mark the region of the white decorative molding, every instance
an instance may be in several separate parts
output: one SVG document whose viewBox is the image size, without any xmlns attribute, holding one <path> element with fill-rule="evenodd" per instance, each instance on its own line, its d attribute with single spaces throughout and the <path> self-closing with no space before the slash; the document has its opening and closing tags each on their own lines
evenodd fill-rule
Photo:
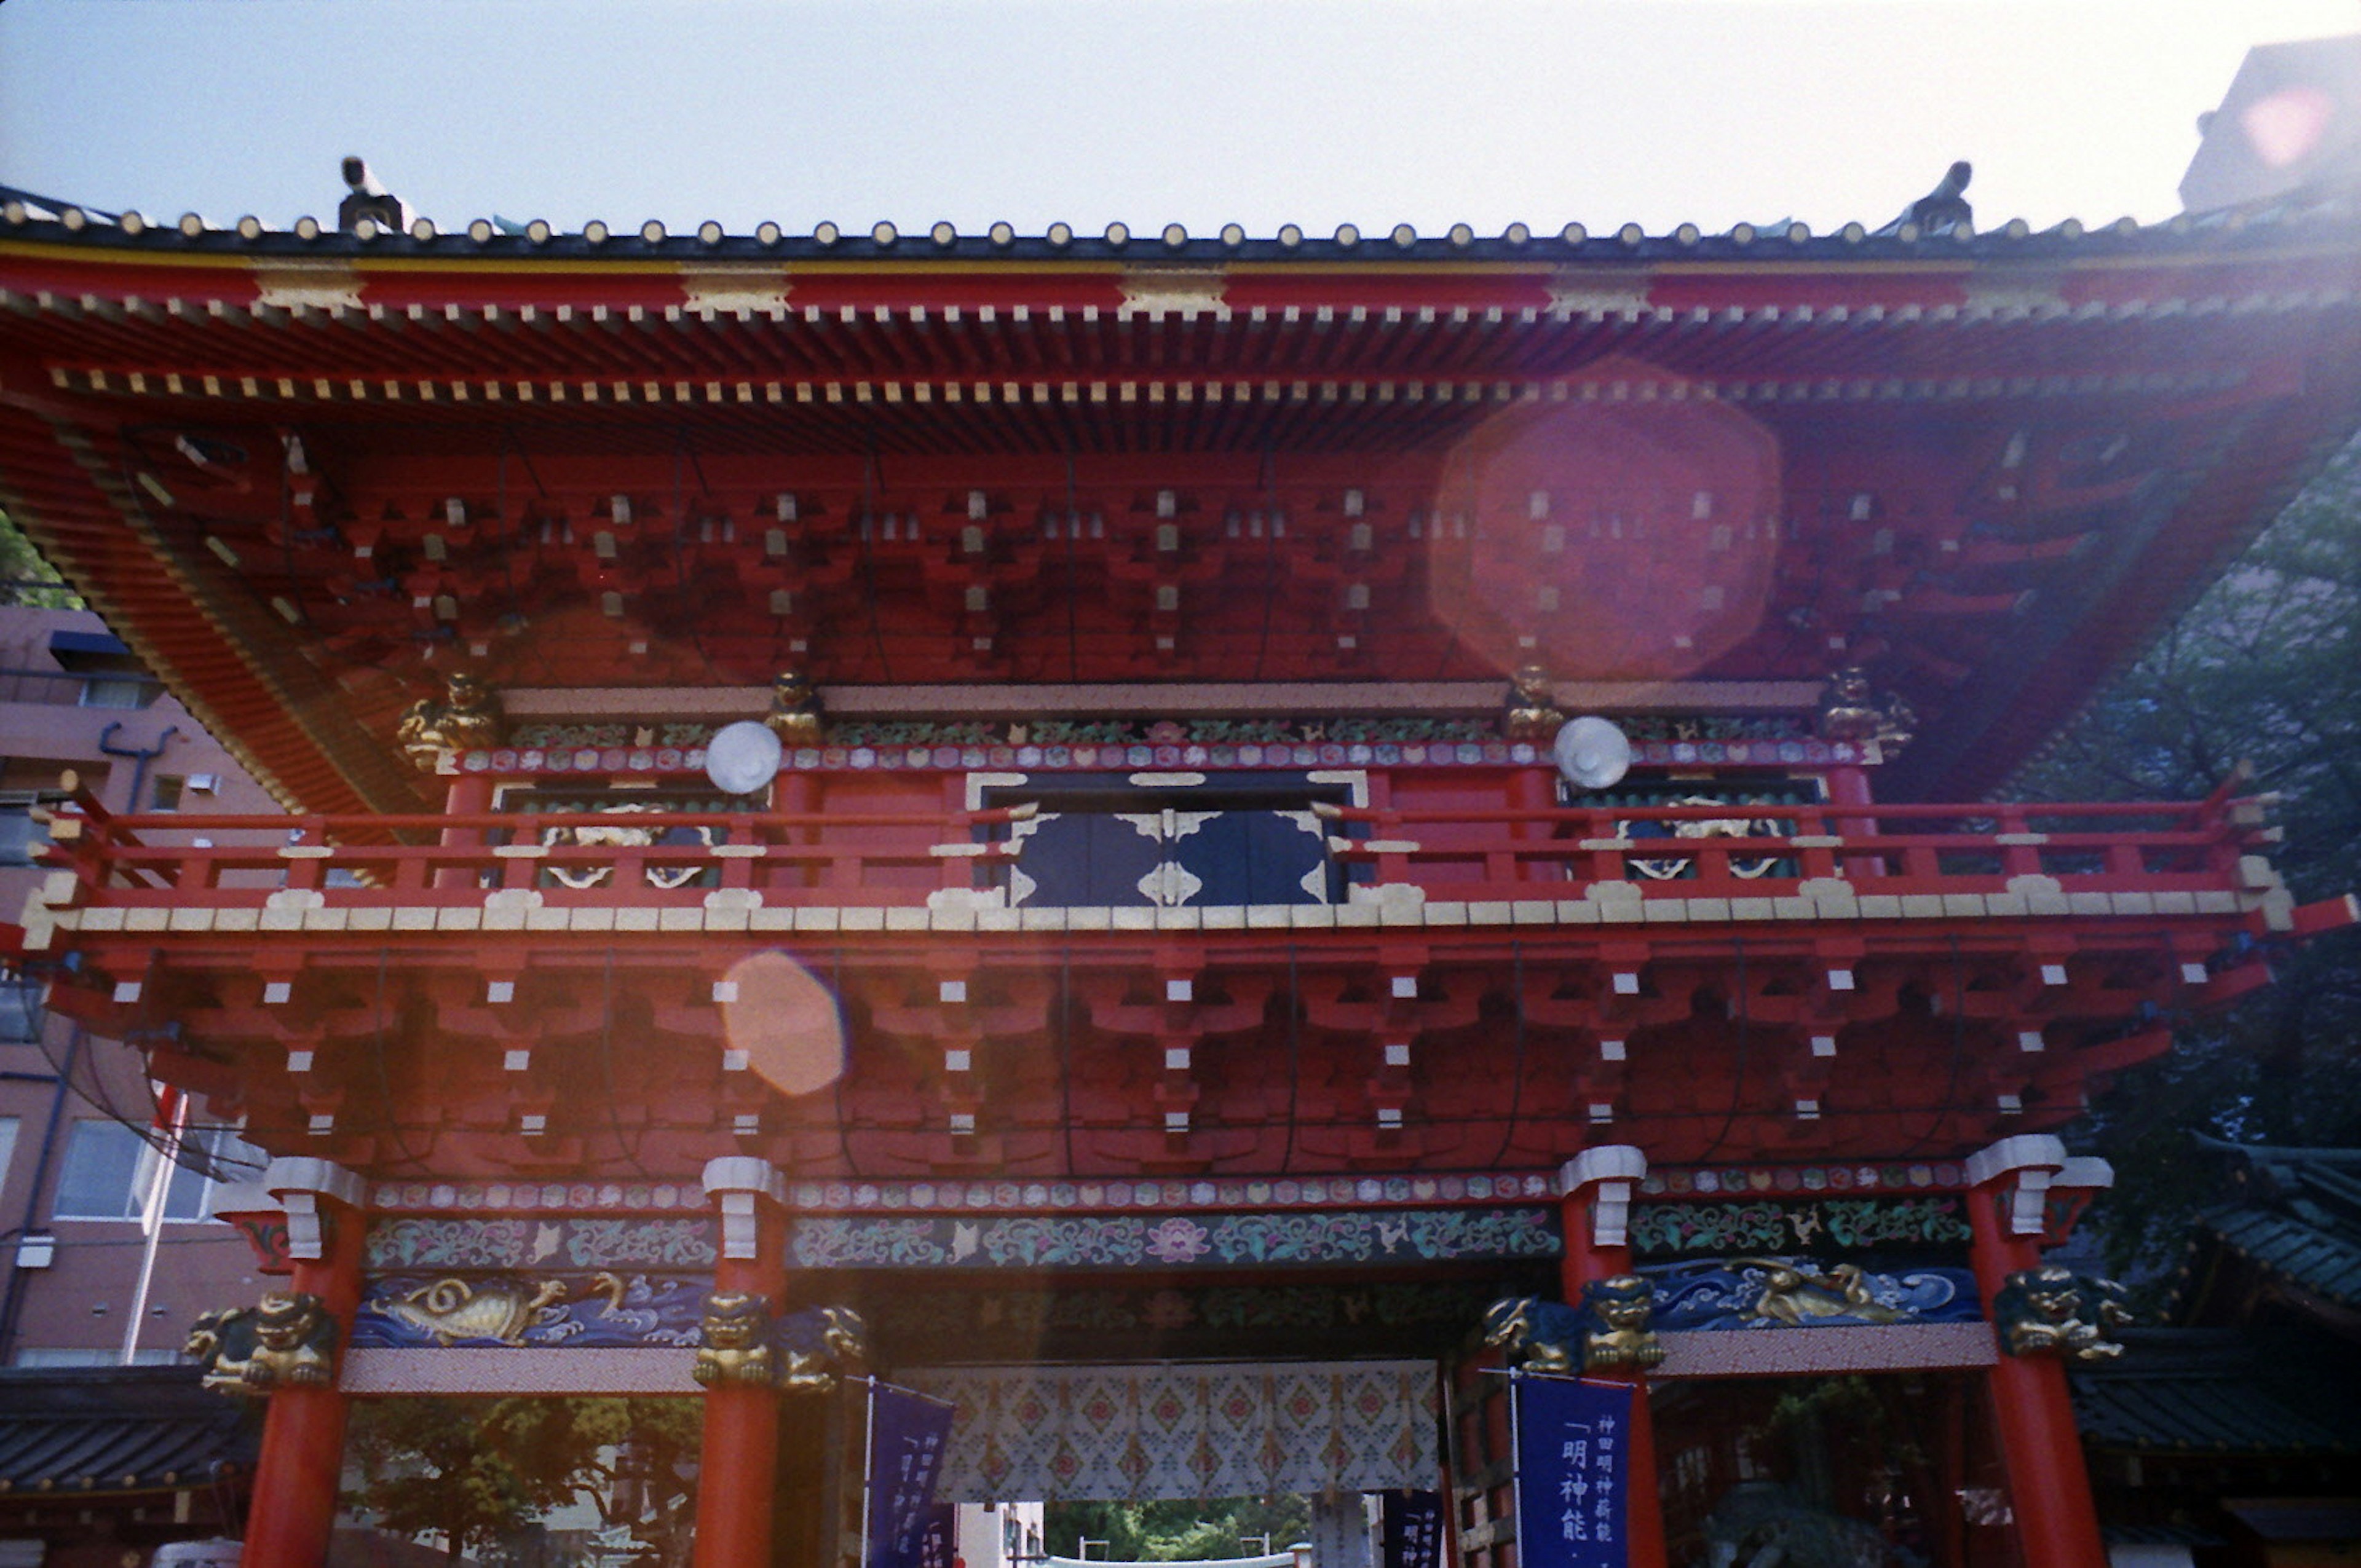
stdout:
<svg viewBox="0 0 2361 1568">
<path fill-rule="evenodd" d="M 2008 1189 L 2007 1227 L 2011 1235 L 2042 1235 L 2048 1191 L 2070 1161 L 2061 1139 L 2048 1134 L 2026 1134 L 2004 1138 L 1969 1157 L 1966 1172 L 1971 1187 L 1980 1188 L 2014 1179 Z"/>
<path fill-rule="evenodd" d="M 260 1186 L 280 1203 L 286 1213 L 289 1257 L 299 1260 L 316 1261 L 324 1258 L 324 1228 L 319 1201 L 324 1197 L 357 1209 L 366 1205 L 367 1183 L 359 1175 L 333 1162 L 312 1157 L 281 1157 L 273 1159 L 266 1168 Z"/>
<path fill-rule="evenodd" d="M 1562 1167 L 1559 1179 L 1562 1196 L 1576 1197 L 1587 1189 L 1597 1189 L 1591 1202 L 1591 1243 L 1598 1247 L 1619 1247 L 1628 1245 L 1629 1209 L 1636 1185 L 1646 1177 L 1647 1160 L 1643 1151 L 1631 1145 L 1610 1145 L 1587 1148 Z"/>
<path fill-rule="evenodd" d="M 1650 299 L 1652 277 L 1647 269 L 1609 269 L 1585 267 L 1555 269 L 1549 279 L 1549 308 L 1553 313 L 1647 313 L 1653 309 Z"/>
<path fill-rule="evenodd" d="M 784 266 L 752 267 L 705 263 L 680 269 L 686 310 L 701 314 L 746 312 L 771 314 L 786 310 L 793 287 Z"/>
<path fill-rule="evenodd" d="M 1225 320 L 1230 313 L 1224 296 L 1228 280 L 1226 270 L 1218 267 L 1185 264 L 1174 266 L 1134 266 L 1124 269 L 1119 280 L 1124 298 L 1118 315 L 1174 313 L 1187 318 L 1202 313 Z"/>
<path fill-rule="evenodd" d="M 785 1202 L 785 1178 L 767 1161 L 746 1156 L 726 1156 L 708 1160 L 701 1179 L 707 1193 L 716 1199 L 722 1227 L 721 1257 L 750 1262 L 758 1256 L 758 1200 L 766 1198 L 776 1204 Z"/>
<path fill-rule="evenodd" d="M 362 281 L 353 267 L 337 261 L 253 259 L 249 264 L 258 291 L 257 306 L 277 308 L 362 309 Z"/>
<path fill-rule="evenodd" d="M 347 1394 L 570 1395 L 652 1395 L 693 1394 L 700 1390 L 691 1376 L 696 1352 L 686 1347 L 518 1350 L 367 1348 L 348 1349 L 342 1360 L 338 1387 Z"/>
<path fill-rule="evenodd" d="M 1658 1334 L 1666 1359 L 1650 1374 L 1653 1378 L 1842 1373 L 1915 1369 L 1961 1369 L 1987 1367 L 1998 1363 L 1997 1342 L 1990 1323 L 1960 1323 L 1872 1325 L 1774 1332 L 1674 1331 Z"/>
<path fill-rule="evenodd" d="M 2078 1190 L 2105 1190 L 2114 1185 L 2115 1174 L 2110 1162 L 2101 1157 L 2069 1157 L 2053 1179 L 2051 1184 L 2057 1188 Z"/>
</svg>

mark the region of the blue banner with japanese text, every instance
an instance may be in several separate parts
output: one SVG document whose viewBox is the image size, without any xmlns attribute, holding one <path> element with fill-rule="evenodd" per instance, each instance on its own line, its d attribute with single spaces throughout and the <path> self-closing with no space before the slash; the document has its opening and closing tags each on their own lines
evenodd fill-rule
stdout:
<svg viewBox="0 0 2361 1568">
<path fill-rule="evenodd" d="M 1441 1568 L 1444 1518 L 1442 1497 L 1437 1491 L 1393 1489 L 1381 1493 L 1381 1568 Z"/>
<path fill-rule="evenodd" d="M 1520 1568 L 1625 1568 L 1628 1559 L 1626 1527 L 1627 1467 L 1631 1385 L 1520 1374 L 1511 1380 L 1516 1450 L 1517 1528 Z"/>
<path fill-rule="evenodd" d="M 927 1568 L 930 1538 L 938 1556 L 947 1564 L 949 1553 L 940 1531 L 927 1529 L 934 1518 L 930 1506 L 942 1466 L 954 1411 L 952 1404 L 886 1384 L 873 1383 L 870 1409 L 867 1568 Z"/>
</svg>

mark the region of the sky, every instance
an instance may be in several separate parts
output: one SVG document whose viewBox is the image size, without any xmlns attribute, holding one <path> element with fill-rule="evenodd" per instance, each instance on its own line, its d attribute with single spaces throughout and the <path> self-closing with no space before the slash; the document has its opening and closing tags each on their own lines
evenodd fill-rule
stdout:
<svg viewBox="0 0 2361 1568">
<path fill-rule="evenodd" d="M 1501 228 L 1728 226 L 1796 217 L 1823 232 L 1855 218 L 1875 227 L 1931 187 L 1952 159 L 1972 159 L 1978 225 L 2169 217 L 2197 133 L 2252 43 L 2361 31 L 2361 0 L 2168 0 L 2016 4 L 1929 0 L 6 0 L 0 4 L 0 184 L 153 218 L 334 218 L 341 156 L 361 153 L 391 190 L 446 230 L 481 216 L 687 229 L 713 218 L 730 230 L 928 225 L 1104 227 L 1277 230 Z"/>
</svg>

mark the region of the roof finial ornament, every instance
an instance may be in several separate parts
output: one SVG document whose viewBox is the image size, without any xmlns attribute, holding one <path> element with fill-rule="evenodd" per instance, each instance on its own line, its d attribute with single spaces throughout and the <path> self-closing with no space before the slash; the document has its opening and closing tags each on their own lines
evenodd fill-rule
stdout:
<svg viewBox="0 0 2361 1568">
<path fill-rule="evenodd" d="M 1911 203 L 1900 215 L 1876 232 L 1883 236 L 1895 236 L 1906 225 L 1914 225 L 1919 234 L 1928 236 L 1956 233 L 1963 228 L 1972 232 L 1972 206 L 1962 195 L 1972 176 L 1971 164 L 1966 160 L 1953 161 L 1935 189 Z"/>
<path fill-rule="evenodd" d="M 392 194 L 374 176 L 362 158 L 350 154 L 342 159 L 341 174 L 349 190 L 338 205 L 338 228 L 346 233 L 354 232 L 360 218 L 369 217 L 386 232 L 400 233 L 408 229 L 411 218 L 405 203 Z"/>
</svg>

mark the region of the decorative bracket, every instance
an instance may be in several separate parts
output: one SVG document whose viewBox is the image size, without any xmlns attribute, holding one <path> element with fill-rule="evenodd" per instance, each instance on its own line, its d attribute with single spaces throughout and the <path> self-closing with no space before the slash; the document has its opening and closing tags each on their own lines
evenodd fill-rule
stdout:
<svg viewBox="0 0 2361 1568">
<path fill-rule="evenodd" d="M 2061 1197 L 2088 1193 L 2112 1187 L 2114 1176 L 2110 1163 L 2095 1157 L 2069 1157 L 2060 1139 L 2047 1134 L 2026 1134 L 2004 1138 L 1971 1156 L 1966 1165 L 1970 1186 L 1980 1189 L 2005 1182 L 1997 1189 L 2007 1233 L 2018 1236 L 2044 1236 L 2051 1229 L 2049 1210 L 2053 1190 Z"/>
<path fill-rule="evenodd" d="M 758 1199 L 767 1198 L 776 1203 L 785 1203 L 785 1183 L 783 1174 L 768 1162 L 750 1156 L 723 1156 L 708 1161 L 701 1180 L 706 1192 L 717 1199 L 722 1224 L 721 1257 L 731 1260 L 752 1261 L 758 1257 Z"/>
<path fill-rule="evenodd" d="M 357 1174 L 331 1161 L 311 1157 L 283 1157 L 273 1159 L 266 1169 L 261 1185 L 282 1207 L 286 1215 L 288 1257 L 300 1261 L 321 1261 L 325 1255 L 325 1230 L 319 1201 L 324 1197 L 357 1209 L 364 1207 L 367 1182 Z"/>
<path fill-rule="evenodd" d="M 1647 1160 L 1643 1151 L 1634 1146 L 1618 1145 L 1589 1147 L 1562 1167 L 1560 1174 L 1561 1197 L 1573 1200 L 1592 1186 L 1598 1190 L 1591 1201 L 1591 1242 L 1596 1246 L 1620 1247 L 1628 1245 L 1629 1209 L 1635 1186 L 1646 1175 Z"/>
</svg>

